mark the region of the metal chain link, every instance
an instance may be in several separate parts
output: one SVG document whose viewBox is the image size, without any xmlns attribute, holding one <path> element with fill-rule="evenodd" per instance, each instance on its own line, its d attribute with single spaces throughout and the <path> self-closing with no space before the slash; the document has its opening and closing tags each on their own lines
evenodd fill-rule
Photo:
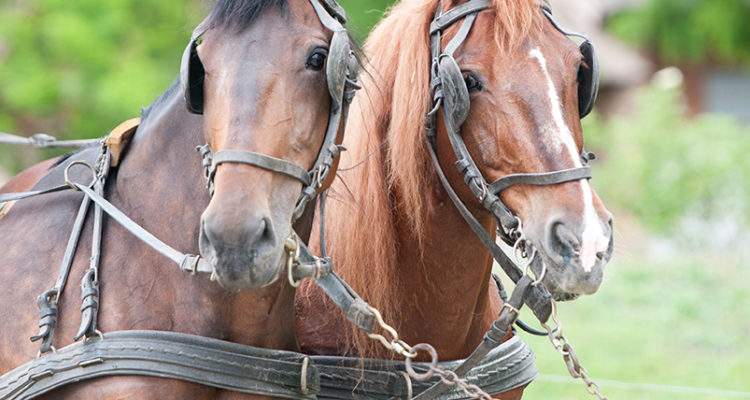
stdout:
<svg viewBox="0 0 750 400">
<path fill-rule="evenodd" d="M 478 386 L 474 384 L 470 384 L 464 379 L 459 377 L 452 371 L 442 369 L 438 367 L 438 358 L 437 353 L 433 346 L 423 343 L 411 346 L 399 338 L 397 331 L 391 326 L 385 323 L 380 312 L 372 306 L 368 306 L 370 311 L 375 315 L 378 326 L 390 335 L 391 339 L 389 340 L 383 335 L 373 333 L 367 334 L 371 339 L 379 341 L 387 349 L 399 355 L 405 357 L 407 372 L 411 378 L 421 382 L 427 381 L 436 374 L 440 377 L 441 381 L 448 385 L 455 386 L 461 389 L 465 395 L 472 399 L 492 400 L 492 397 Z M 413 359 L 417 356 L 419 351 L 425 351 L 432 357 L 427 372 L 423 373 L 419 373 L 415 371 L 412 365 Z"/>
<path fill-rule="evenodd" d="M 555 348 L 562 356 L 568 370 L 570 374 L 574 379 L 581 378 L 585 385 L 587 392 L 598 397 L 601 400 L 609 400 L 600 391 L 599 385 L 590 378 L 587 371 L 580 363 L 572 347 L 562 333 L 562 324 L 559 320 L 556 313 L 556 303 L 554 299 L 550 299 L 551 305 L 551 318 L 556 326 L 554 329 L 542 321 L 541 324 L 547 332 L 547 335 Z M 537 275 L 530 267 L 533 260 L 536 255 L 536 250 L 527 238 L 522 228 L 521 220 L 517 218 L 517 226 L 509 231 L 509 235 L 515 242 L 513 248 L 513 252 L 516 259 L 517 263 L 521 264 L 524 259 L 526 260 L 524 270 L 524 274 L 535 280 L 533 284 L 535 286 L 541 283 L 546 273 L 546 264 L 542 262 L 542 271 L 535 277 L 530 276 L 530 271 Z"/>
<path fill-rule="evenodd" d="M 557 316 L 556 311 L 556 304 L 554 300 L 550 299 L 552 308 L 551 317 L 556 327 L 556 331 L 545 323 L 540 323 L 548 333 L 548 337 L 555 348 L 563 357 L 566 366 L 571 376 L 576 379 L 581 378 L 585 385 L 587 392 L 598 397 L 601 400 L 609 400 L 601 393 L 599 385 L 590 378 L 587 371 L 580 363 L 572 347 L 562 333 L 562 325 Z"/>
</svg>

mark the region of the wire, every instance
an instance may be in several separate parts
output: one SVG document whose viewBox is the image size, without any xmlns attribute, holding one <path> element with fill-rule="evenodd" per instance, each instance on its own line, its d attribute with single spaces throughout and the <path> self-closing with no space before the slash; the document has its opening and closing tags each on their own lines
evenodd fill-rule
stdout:
<svg viewBox="0 0 750 400">
<path fill-rule="evenodd" d="M 598 378 L 595 380 L 603 387 L 609 387 L 627 390 L 636 390 L 650 392 L 657 392 L 672 393 L 701 396 L 713 396 L 727 398 L 727 397 L 738 398 L 745 398 L 750 399 L 750 392 L 744 392 L 710 388 L 698 388 L 670 385 L 666 385 L 646 383 L 634 383 Z M 573 380 L 568 376 L 539 373 L 535 379 L 537 381 L 563 384 L 578 385 L 579 382 Z"/>
</svg>

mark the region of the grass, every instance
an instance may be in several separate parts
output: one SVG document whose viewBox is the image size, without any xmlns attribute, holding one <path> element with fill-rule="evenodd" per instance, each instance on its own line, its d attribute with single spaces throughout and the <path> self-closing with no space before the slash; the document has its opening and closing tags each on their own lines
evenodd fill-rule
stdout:
<svg viewBox="0 0 750 400">
<path fill-rule="evenodd" d="M 609 264 L 605 281 L 597 294 L 559 305 L 559 316 L 564 325 L 564 334 L 574 348 L 581 362 L 595 381 L 599 380 L 602 392 L 611 399 L 723 399 L 750 398 L 750 289 L 750 263 L 731 252 L 716 254 L 709 248 L 682 248 L 667 240 L 649 236 L 623 217 L 625 227 L 616 233 L 617 247 L 613 261 Z M 581 381 L 570 378 L 561 357 L 547 339 L 521 334 L 536 353 L 541 376 L 527 388 L 524 399 L 585 399 L 594 397 L 587 394 Z M 521 318 L 533 322 L 532 314 L 525 310 Z"/>
</svg>

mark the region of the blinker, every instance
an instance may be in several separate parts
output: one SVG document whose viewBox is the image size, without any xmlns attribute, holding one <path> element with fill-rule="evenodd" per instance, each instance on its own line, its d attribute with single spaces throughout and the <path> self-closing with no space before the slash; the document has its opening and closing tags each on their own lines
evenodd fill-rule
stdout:
<svg viewBox="0 0 750 400">
<path fill-rule="evenodd" d="M 439 59 L 438 73 L 442 82 L 443 100 L 445 104 L 444 112 L 449 114 L 455 127 L 460 127 L 465 121 L 469 113 L 470 107 L 470 102 L 469 93 L 467 88 L 461 71 L 457 63 L 453 57 L 444 53 Z"/>
</svg>

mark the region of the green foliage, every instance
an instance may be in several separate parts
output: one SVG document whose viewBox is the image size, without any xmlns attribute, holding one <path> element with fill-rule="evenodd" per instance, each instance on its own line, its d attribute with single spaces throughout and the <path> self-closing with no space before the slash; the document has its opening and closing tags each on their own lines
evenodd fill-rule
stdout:
<svg viewBox="0 0 750 400">
<path fill-rule="evenodd" d="M 0 3 L 0 131 L 22 134 L 44 132 L 60 138 L 88 138 L 101 136 L 121 121 L 139 115 L 140 110 L 166 89 L 178 72 L 181 54 L 193 28 L 208 12 L 209 2 L 201 0 L 112 0 L 97 2 L 50 0 L 9 0 Z M 343 0 L 342 4 L 359 32 L 354 35 L 361 41 L 393 0 Z M 0 165 L 14 172 L 56 153 L 12 149 L 0 145 Z"/>
<path fill-rule="evenodd" d="M 681 219 L 688 215 L 704 220 L 723 218 L 731 213 L 736 223 L 750 227 L 750 182 L 746 177 L 750 167 L 750 129 L 729 118 L 716 115 L 702 115 L 692 119 L 685 118 L 678 92 L 648 87 L 641 90 L 634 115 L 606 120 L 594 116 L 584 119 L 584 131 L 588 147 L 595 149 L 598 157 L 593 165 L 595 177 L 593 183 L 608 205 L 629 211 L 650 228 L 666 233 L 676 230 Z"/>
<path fill-rule="evenodd" d="M 192 29 L 204 12 L 200 1 L 150 0 L 112 0 L 104 2 L 82 2 L 55 0 L 4 1 L 0 8 L 0 131 L 29 134 L 44 131 L 60 138 L 98 137 L 123 120 L 138 115 L 141 107 L 148 104 L 167 87 L 177 74 L 181 53 Z M 6 150 L 2 155 L 3 164 L 17 168 L 31 163 Z"/>
<path fill-rule="evenodd" d="M 634 44 L 651 48 L 662 60 L 670 62 L 689 61 L 695 63 L 701 63 L 712 59 L 721 63 L 750 65 L 750 26 L 747 22 L 750 18 L 750 2 L 744 0 L 651 0 L 638 9 L 621 13 L 612 18 L 608 25 L 612 32 Z"/>
<path fill-rule="evenodd" d="M 350 31 L 351 29 L 356 37 L 361 43 L 372 28 L 382 17 L 384 13 L 390 6 L 396 2 L 395 0 L 340 0 L 339 2 L 347 12 L 349 19 Z"/>
</svg>

